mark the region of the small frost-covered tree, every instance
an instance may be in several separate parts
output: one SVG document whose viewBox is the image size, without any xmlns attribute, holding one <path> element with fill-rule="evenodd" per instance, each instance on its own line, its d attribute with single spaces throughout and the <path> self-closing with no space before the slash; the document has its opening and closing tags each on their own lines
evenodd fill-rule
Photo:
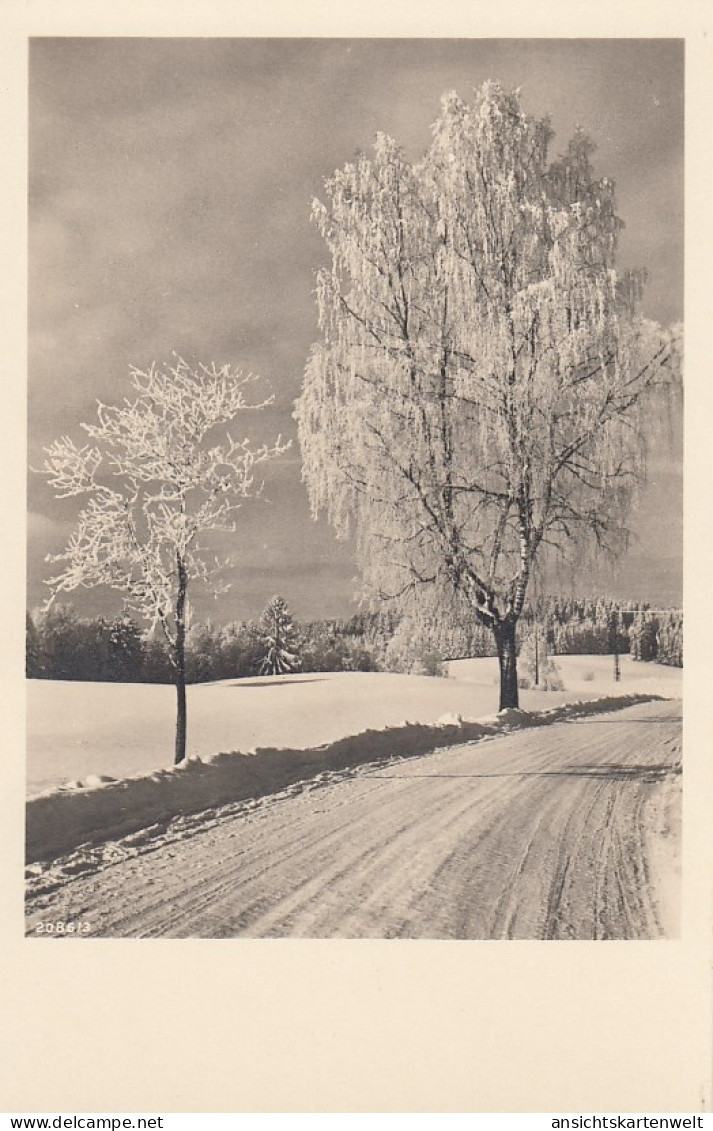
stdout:
<svg viewBox="0 0 713 1131">
<path fill-rule="evenodd" d="M 612 181 L 593 175 L 590 142 L 578 131 L 559 159 L 550 160 L 551 124 L 522 112 L 519 95 L 487 82 L 469 103 L 447 94 L 426 155 L 414 165 L 390 137 L 378 134 L 373 158 L 363 155 L 326 180 L 326 203 L 314 202 L 313 215 L 332 261 L 316 278 L 320 339 L 312 349 L 296 411 L 305 478 L 315 516 L 323 509 L 341 537 L 354 533 L 367 592 L 417 609 L 424 589 L 432 586 L 445 600 L 457 593 L 480 623 L 492 630 L 500 662 L 500 707 L 518 706 L 515 633 L 536 558 L 547 547 L 563 552 L 592 543 L 616 553 L 624 544 L 626 514 L 645 465 L 643 415 L 650 395 L 676 361 L 677 333 L 665 332 L 638 314 L 642 276 L 616 274 L 615 255 L 620 227 Z"/>
<path fill-rule="evenodd" d="M 386 670 L 428 676 L 444 676 L 446 671 L 441 655 L 434 642 L 434 635 L 429 626 L 418 621 L 414 623 L 408 618 L 404 616 L 384 651 L 383 662 Z"/>
<path fill-rule="evenodd" d="M 524 638 L 519 654 L 520 670 L 518 684 L 521 689 L 537 689 L 547 691 L 559 691 L 564 689 L 561 673 L 554 659 L 550 656 L 546 630 L 536 622 Z"/>
<path fill-rule="evenodd" d="M 107 586 L 125 593 L 125 607 L 164 632 L 177 688 L 175 763 L 183 761 L 186 750 L 186 638 L 189 583 L 197 579 L 219 591 L 220 562 L 209 562 L 198 540 L 206 530 L 235 530 L 234 515 L 245 499 L 259 494 L 262 485 L 255 480 L 255 467 L 287 450 L 281 439 L 259 447 L 233 439 L 226 427 L 244 410 L 265 408 L 273 398 L 250 404 L 245 395 L 255 379 L 231 368 L 201 365 L 195 369 L 179 358 L 173 365 L 130 370 L 135 397 L 116 407 L 98 406 L 98 423 L 81 425 L 92 442 L 82 447 L 66 436 L 47 448 L 43 471 L 58 497 L 85 497 L 87 501 L 65 551 L 47 559 L 65 563 L 63 571 L 48 582 L 54 595 L 81 587 Z"/>
<path fill-rule="evenodd" d="M 261 615 L 257 630 L 258 636 L 265 649 L 265 653 L 260 670 L 261 675 L 269 674 L 274 675 L 285 674 L 299 670 L 300 661 L 297 651 L 297 642 L 296 633 L 284 598 L 278 595 L 271 599 Z"/>
</svg>

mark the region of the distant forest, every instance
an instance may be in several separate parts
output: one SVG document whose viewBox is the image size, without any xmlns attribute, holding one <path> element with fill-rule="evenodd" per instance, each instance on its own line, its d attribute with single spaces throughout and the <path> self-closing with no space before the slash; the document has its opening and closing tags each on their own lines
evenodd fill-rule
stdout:
<svg viewBox="0 0 713 1131">
<path fill-rule="evenodd" d="M 433 623 L 416 625 L 394 614 L 362 612 L 349 618 L 294 622 L 297 671 L 400 671 L 418 674 L 442 674 L 446 660 L 495 655 L 493 633 L 477 623 L 446 616 L 434 618 Z M 174 682 L 168 649 L 158 635 L 146 635 L 129 616 L 83 618 L 69 605 L 56 604 L 46 611 L 27 615 L 26 674 L 31 678 L 66 680 L 165 683 Z M 520 627 L 520 643 L 533 633 L 535 624 L 552 655 L 629 653 L 634 660 L 658 662 L 679 667 L 683 666 L 683 615 L 680 609 L 657 610 L 641 603 L 548 596 L 538 598 L 537 605 L 526 608 Z M 191 626 L 186 641 L 187 680 L 192 683 L 259 675 L 265 656 L 265 645 L 257 622 L 235 622 L 220 626 L 207 622 Z"/>
</svg>

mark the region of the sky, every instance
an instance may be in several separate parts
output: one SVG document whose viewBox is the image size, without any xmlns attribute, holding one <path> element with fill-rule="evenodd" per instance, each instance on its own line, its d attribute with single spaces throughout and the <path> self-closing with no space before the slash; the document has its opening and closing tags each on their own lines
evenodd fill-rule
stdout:
<svg viewBox="0 0 713 1131">
<path fill-rule="evenodd" d="M 552 118 L 557 153 L 579 123 L 596 142 L 595 170 L 616 180 L 619 211 L 625 222 L 618 264 L 647 268 L 644 313 L 666 324 L 683 319 L 683 44 L 677 40 L 275 39 L 33 39 L 30 46 L 29 135 L 28 453 L 31 467 L 42 466 L 43 448 L 65 433 L 81 439 L 80 422 L 94 419 L 97 399 L 112 404 L 130 395 L 129 368 L 169 360 L 174 352 L 191 361 L 227 363 L 258 375 L 276 399 L 271 407 L 246 419 L 246 432 L 260 442 L 280 433 L 294 440 L 290 452 L 266 468 L 265 498 L 240 510 L 238 532 L 213 539 L 216 550 L 232 558 L 229 592 L 217 599 L 194 592 L 194 616 L 221 622 L 255 617 L 275 593 L 282 593 L 298 619 L 351 615 L 359 579 L 351 545 L 337 542 L 325 520 L 311 520 L 292 415 L 310 345 L 317 338 L 314 274 L 327 261 L 324 245 L 308 213 L 327 176 L 372 144 L 377 130 L 392 134 L 414 160 L 427 148 L 442 93 L 454 89 L 465 99 L 487 78 L 521 89 L 524 110 Z M 682 581 L 682 452 L 680 412 L 676 411 L 649 453 L 649 481 L 630 523 L 636 536 L 629 554 L 613 572 L 602 564 L 560 577 L 559 590 L 680 604 Z M 56 500 L 43 477 L 30 473 L 28 481 L 28 608 L 36 607 L 48 594 L 46 553 L 62 550 L 77 518 L 77 500 Z M 78 591 L 68 597 L 85 614 L 120 610 L 120 594 Z"/>
</svg>

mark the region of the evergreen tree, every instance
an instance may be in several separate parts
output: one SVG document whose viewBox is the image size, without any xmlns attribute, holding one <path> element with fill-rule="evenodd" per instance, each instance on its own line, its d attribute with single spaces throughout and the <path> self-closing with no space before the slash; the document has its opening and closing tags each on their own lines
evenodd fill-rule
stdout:
<svg viewBox="0 0 713 1131">
<path fill-rule="evenodd" d="M 82 622 L 72 606 L 58 602 L 49 608 L 43 610 L 37 618 L 36 624 L 40 645 L 40 661 L 43 671 L 49 678 L 61 680 L 81 680 L 85 678 L 85 672 Z"/>
<path fill-rule="evenodd" d="M 116 617 L 108 626 L 108 652 L 107 679 L 120 682 L 138 682 L 142 676 L 144 652 L 140 630 L 134 621 L 125 615 Z"/>
<path fill-rule="evenodd" d="M 259 674 L 262 655 L 262 649 L 254 626 L 240 622 L 231 622 L 220 631 L 220 654 L 219 671 L 214 678 L 242 678 Z"/>
<path fill-rule="evenodd" d="M 43 669 L 40 640 L 38 632 L 31 614 L 27 611 L 26 616 L 26 674 L 28 678 L 37 678 L 43 673 Z"/>
<path fill-rule="evenodd" d="M 636 617 L 630 631 L 631 649 L 631 659 L 642 661 L 649 661 L 656 660 L 658 653 L 658 620 L 649 610 L 640 610 Z"/>
<path fill-rule="evenodd" d="M 266 650 L 260 670 L 261 675 L 269 674 L 273 675 L 284 674 L 298 670 L 300 666 L 300 660 L 297 651 L 296 633 L 284 598 L 277 594 L 267 605 L 261 616 L 258 628 L 258 634 Z"/>
<path fill-rule="evenodd" d="M 681 667 L 683 666 L 683 622 L 682 613 L 671 609 L 662 619 L 658 634 L 658 662 L 666 664 Z"/>
</svg>

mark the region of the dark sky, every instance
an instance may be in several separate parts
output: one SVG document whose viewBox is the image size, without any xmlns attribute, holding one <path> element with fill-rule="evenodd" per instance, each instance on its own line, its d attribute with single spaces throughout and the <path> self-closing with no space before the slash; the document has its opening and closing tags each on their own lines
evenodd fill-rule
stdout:
<svg viewBox="0 0 713 1131">
<path fill-rule="evenodd" d="M 648 315 L 667 323 L 683 317 L 683 48 L 681 40 L 622 40 L 34 39 L 30 49 L 29 454 L 31 466 L 42 464 L 42 447 L 94 417 L 97 397 L 110 404 L 130 394 L 127 366 L 161 362 L 175 351 L 190 360 L 228 362 L 264 377 L 276 395 L 275 405 L 249 424 L 251 436 L 295 435 L 291 415 L 310 343 L 315 339 L 314 272 L 326 259 L 321 240 L 309 219 L 310 202 L 331 172 L 370 145 L 377 130 L 391 133 L 414 159 L 427 147 L 442 93 L 453 88 L 464 98 L 489 77 L 521 90 L 525 110 L 552 116 L 558 152 L 579 123 L 596 142 L 595 169 L 617 181 L 619 212 L 626 222 L 619 264 L 645 267 L 650 275 L 644 305 Z M 349 614 L 357 584 L 350 546 L 337 544 L 327 524 L 310 520 L 296 446 L 267 473 L 267 502 L 244 508 L 239 533 L 214 544 L 232 556 L 231 591 L 217 602 L 194 595 L 194 612 L 223 621 L 256 615 L 275 592 L 283 593 L 298 618 Z M 679 603 L 681 598 L 681 423 L 676 413 L 669 443 L 656 441 L 650 457 L 650 483 L 632 523 L 639 539 L 614 574 L 601 570 L 563 579 L 562 588 Z M 29 476 L 28 606 L 36 606 L 46 593 L 44 554 L 64 547 L 78 503 L 56 501 L 41 476 Z M 120 597 L 75 593 L 72 601 L 85 612 L 120 608 Z"/>
</svg>

